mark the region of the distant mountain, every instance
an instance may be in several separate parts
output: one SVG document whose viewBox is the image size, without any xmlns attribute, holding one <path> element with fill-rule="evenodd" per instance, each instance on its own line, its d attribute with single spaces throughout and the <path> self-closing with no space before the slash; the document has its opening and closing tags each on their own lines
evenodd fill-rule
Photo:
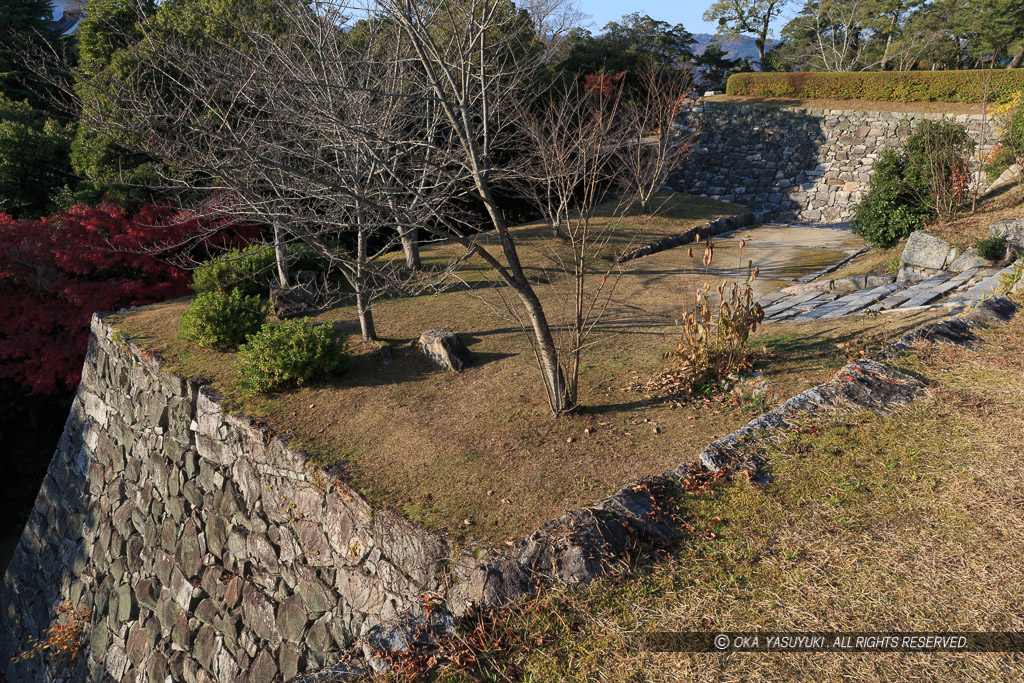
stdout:
<svg viewBox="0 0 1024 683">
<path fill-rule="evenodd" d="M 694 52 L 701 55 L 708 45 L 714 42 L 718 42 L 721 48 L 727 52 L 726 58 L 731 59 L 749 57 L 756 63 L 759 59 L 754 37 L 742 35 L 736 40 L 720 40 L 712 34 L 699 33 L 693 35 L 695 41 Z M 776 41 L 768 40 L 769 49 Z"/>
</svg>

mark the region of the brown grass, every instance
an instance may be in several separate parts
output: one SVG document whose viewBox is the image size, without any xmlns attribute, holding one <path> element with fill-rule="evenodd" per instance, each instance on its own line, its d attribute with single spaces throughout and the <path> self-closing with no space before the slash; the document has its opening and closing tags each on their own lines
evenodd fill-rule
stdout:
<svg viewBox="0 0 1024 683">
<path fill-rule="evenodd" d="M 929 381 L 928 397 L 887 417 L 860 412 L 816 419 L 800 432 L 760 446 L 775 479 L 764 488 L 739 480 L 719 486 L 712 497 L 681 496 L 679 502 L 697 533 L 681 541 L 671 561 L 625 563 L 619 575 L 600 580 L 584 591 L 553 590 L 527 606 L 499 615 L 490 643 L 511 642 L 516 635 L 528 645 L 512 651 L 492 645 L 477 657 L 494 681 L 514 670 L 521 680 L 636 681 L 847 681 L 1004 681 L 1024 678 L 1024 658 L 1020 653 L 938 654 L 750 654 L 654 653 L 645 651 L 642 638 L 651 631 L 1024 631 L 1024 535 L 1020 482 L 1024 472 L 1024 314 L 1008 327 L 984 333 L 985 341 L 976 352 L 949 346 L 925 347 L 898 360 L 899 365 Z M 479 679 L 479 672 L 450 668 L 440 678 L 448 681 Z"/>
<path fill-rule="evenodd" d="M 385 366 L 357 341 L 352 308 L 339 306 L 316 319 L 342 322 L 357 354 L 351 372 L 330 382 L 261 399 L 243 399 L 234 388 L 233 354 L 204 351 L 178 339 L 178 322 L 188 300 L 147 307 L 113 318 L 114 324 L 166 358 L 170 368 L 186 376 L 202 376 L 226 395 L 231 406 L 289 432 L 318 458 L 346 462 L 352 482 L 376 504 L 396 507 L 413 519 L 434 528 L 447 528 L 492 545 L 515 539 L 564 511 L 588 505 L 635 478 L 667 469 L 691 458 L 709 441 L 741 425 L 766 406 L 745 396 L 725 404 L 710 402 L 677 407 L 625 389 L 635 380 L 645 381 L 662 370 L 662 353 L 675 343 L 691 263 L 684 249 L 674 249 L 631 262 L 616 291 L 617 302 L 602 324 L 602 338 L 585 359 L 581 387 L 585 410 L 576 416 L 555 421 L 548 416 L 535 364 L 519 328 L 496 317 L 489 306 L 500 306 L 491 290 L 453 289 L 439 294 L 377 302 L 376 313 L 379 334 L 395 346 L 394 363 Z M 766 326 L 755 344 L 766 344 L 775 357 L 758 365 L 769 385 L 768 401 L 779 401 L 821 380 L 844 361 L 850 349 L 836 347 L 865 335 L 892 338 L 924 318 L 910 317 L 861 318 L 813 325 Z M 755 281 L 756 296 L 790 282 L 772 277 L 797 277 L 836 260 L 837 252 L 820 249 L 790 249 L 788 260 L 777 247 L 739 253 L 735 243 L 720 242 L 711 274 L 714 283 L 735 270 L 747 253 L 757 254 L 763 277 Z M 443 372 L 407 344 L 431 327 L 456 331 L 476 356 L 476 362 L 462 374 Z M 535 280 L 544 281 L 545 256 L 526 239 L 522 256 Z M 538 288 L 553 315 L 557 315 L 564 291 L 553 275 L 553 285 Z M 485 283 L 489 274 L 472 261 L 459 272 L 467 282 Z M 680 231 L 695 220 L 678 218 L 665 228 Z M 427 250 L 424 261 L 440 260 L 443 246 Z M 545 229 L 527 225 L 519 233 Z"/>
<path fill-rule="evenodd" d="M 825 110 L 849 110 L 873 112 L 935 113 L 950 114 L 971 114 L 982 115 L 982 104 L 933 102 L 912 102 L 908 103 L 876 101 L 786 98 L 763 98 L 748 96 L 718 95 L 708 98 L 708 101 L 747 106 Z"/>
<path fill-rule="evenodd" d="M 991 195 L 980 199 L 977 212 L 973 214 L 965 211 L 954 221 L 927 227 L 927 231 L 943 239 L 949 244 L 963 249 L 974 246 L 976 239 L 987 239 L 989 235 L 989 225 L 994 222 L 1024 217 L 1024 186 L 1015 184 L 996 191 Z"/>
</svg>

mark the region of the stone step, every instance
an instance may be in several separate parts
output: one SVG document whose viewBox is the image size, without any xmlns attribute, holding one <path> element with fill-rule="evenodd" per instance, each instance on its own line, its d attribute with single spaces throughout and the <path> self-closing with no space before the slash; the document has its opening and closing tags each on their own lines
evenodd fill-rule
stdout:
<svg viewBox="0 0 1024 683">
<path fill-rule="evenodd" d="M 949 298 L 952 301 L 958 301 L 973 302 L 982 300 L 998 285 L 1000 276 L 1004 274 L 1008 274 L 1014 270 L 1015 264 L 1011 265 L 979 281 L 964 292 L 960 292 Z"/>
<path fill-rule="evenodd" d="M 790 293 L 785 292 L 780 289 L 778 289 L 759 298 L 757 303 L 761 305 L 762 309 L 766 309 L 790 295 Z"/>
<path fill-rule="evenodd" d="M 809 301 L 821 295 L 819 291 L 811 291 L 798 294 L 768 307 L 765 311 L 766 318 L 773 316 L 795 306 Z"/>
<path fill-rule="evenodd" d="M 961 286 L 969 280 L 981 267 L 975 267 L 961 273 L 947 281 L 920 293 L 898 306 L 899 308 L 903 309 L 922 306 L 931 302 L 938 298 L 947 292 Z"/>
<path fill-rule="evenodd" d="M 905 302 L 926 291 L 944 283 L 952 277 L 947 274 L 932 277 L 925 280 L 900 291 L 895 292 L 871 307 L 871 310 L 882 310 L 899 306 Z"/>
<path fill-rule="evenodd" d="M 806 320 L 829 319 L 854 313 L 866 307 L 891 294 L 901 286 L 896 283 L 888 283 L 872 289 L 855 292 L 830 303 L 821 306 L 801 317 Z M 798 319 L 793 322 L 802 322 Z"/>
</svg>

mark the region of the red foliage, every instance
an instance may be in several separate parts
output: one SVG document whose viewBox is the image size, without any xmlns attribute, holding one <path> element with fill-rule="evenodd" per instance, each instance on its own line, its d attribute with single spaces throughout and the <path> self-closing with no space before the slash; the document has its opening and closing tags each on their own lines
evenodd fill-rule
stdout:
<svg viewBox="0 0 1024 683">
<path fill-rule="evenodd" d="M 4 322 L 0 332 L 0 377 L 15 379 L 34 393 L 53 393 L 77 385 L 85 352 L 91 315 L 95 311 L 108 311 L 175 298 L 189 293 L 190 276 L 186 270 L 168 263 L 168 258 L 181 251 L 188 242 L 208 243 L 219 222 L 183 214 L 164 206 L 148 205 L 132 218 L 114 204 L 96 208 L 76 206 L 72 210 L 36 220 L 17 220 L 0 213 L 0 316 Z M 211 238 L 224 242 L 223 235 Z"/>
<path fill-rule="evenodd" d="M 584 88 L 586 93 L 599 96 L 603 98 L 609 98 L 614 95 L 626 73 L 627 72 L 620 72 L 616 74 L 600 73 L 586 74 L 584 82 Z"/>
</svg>

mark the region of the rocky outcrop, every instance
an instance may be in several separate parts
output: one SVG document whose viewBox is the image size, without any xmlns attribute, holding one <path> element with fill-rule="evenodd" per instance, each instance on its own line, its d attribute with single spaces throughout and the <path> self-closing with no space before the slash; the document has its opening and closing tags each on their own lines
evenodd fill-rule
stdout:
<svg viewBox="0 0 1024 683">
<path fill-rule="evenodd" d="M 681 190 L 741 204 L 751 209 L 768 211 L 774 221 L 836 222 L 849 218 L 867 190 L 876 160 L 883 149 L 901 145 L 920 121 L 943 117 L 939 114 L 810 109 L 729 104 L 702 99 L 684 113 L 679 122 L 682 131 L 696 135 L 692 153 L 670 179 L 671 184 Z M 973 139 L 987 141 L 985 149 L 979 150 L 983 159 L 996 139 L 995 122 L 973 114 L 948 117 L 966 125 Z"/>
</svg>

